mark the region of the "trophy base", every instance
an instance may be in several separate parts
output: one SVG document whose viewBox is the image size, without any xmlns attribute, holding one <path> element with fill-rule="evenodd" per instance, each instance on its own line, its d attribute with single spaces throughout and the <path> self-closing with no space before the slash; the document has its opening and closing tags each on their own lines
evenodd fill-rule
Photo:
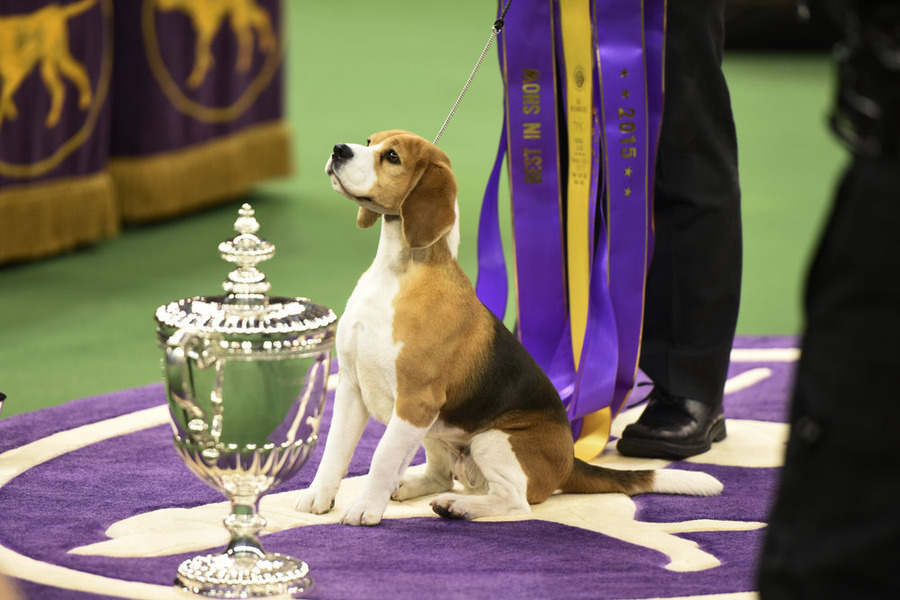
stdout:
<svg viewBox="0 0 900 600">
<path fill-rule="evenodd" d="M 277 597 L 298 598 L 308 592 L 312 586 L 308 565 L 301 561 L 276 553 L 266 553 L 263 558 L 252 554 L 225 553 L 201 556 L 186 560 L 179 566 L 174 585 L 184 591 L 211 598 L 235 599 Z"/>
</svg>

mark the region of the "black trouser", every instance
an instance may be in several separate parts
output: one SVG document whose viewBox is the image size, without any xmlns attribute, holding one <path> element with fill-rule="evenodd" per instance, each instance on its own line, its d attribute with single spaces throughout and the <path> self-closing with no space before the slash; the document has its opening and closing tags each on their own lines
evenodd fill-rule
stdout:
<svg viewBox="0 0 900 600">
<path fill-rule="evenodd" d="M 724 32 L 724 0 L 704 1 L 673 0 L 668 3 L 665 76 L 665 101 L 655 185 L 655 248 L 648 276 L 640 368 L 661 388 L 671 394 L 714 404 L 720 404 L 736 325 L 740 293 L 742 248 L 736 136 L 728 91 L 721 67 Z"/>
<path fill-rule="evenodd" d="M 900 181 L 900 165 L 894 160 L 856 159 L 842 180 L 832 214 L 807 281 L 806 302 L 807 321 L 790 418 L 792 427 L 781 484 L 769 525 L 760 571 L 760 592 L 764 599 L 900 598 L 900 577 L 896 571 L 900 557 L 900 470 L 897 459 L 900 417 L 897 377 L 900 372 Z"/>
</svg>

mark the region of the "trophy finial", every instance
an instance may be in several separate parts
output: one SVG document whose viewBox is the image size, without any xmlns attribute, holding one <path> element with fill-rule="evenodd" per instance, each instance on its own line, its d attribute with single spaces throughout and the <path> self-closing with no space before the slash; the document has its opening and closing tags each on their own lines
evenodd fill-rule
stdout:
<svg viewBox="0 0 900 600">
<path fill-rule="evenodd" d="M 273 257 L 275 252 L 274 245 L 256 235 L 260 227 L 250 204 L 244 203 L 239 211 L 239 215 L 234 225 L 237 236 L 220 244 L 219 250 L 223 259 L 239 266 L 229 273 L 227 279 L 223 284 L 224 290 L 233 296 L 243 298 L 264 296 L 271 287 L 265 276 L 256 266 L 260 263 Z"/>
<path fill-rule="evenodd" d="M 239 210 L 240 217 L 235 221 L 234 228 L 239 234 L 251 233 L 254 234 L 259 230 L 259 224 L 255 217 L 255 212 L 250 204 L 244 203 Z"/>
</svg>

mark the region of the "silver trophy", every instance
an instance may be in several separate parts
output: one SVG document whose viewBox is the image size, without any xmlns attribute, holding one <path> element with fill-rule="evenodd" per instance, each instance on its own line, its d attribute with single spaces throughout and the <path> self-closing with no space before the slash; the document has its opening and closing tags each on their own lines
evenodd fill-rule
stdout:
<svg viewBox="0 0 900 600">
<path fill-rule="evenodd" d="M 259 226 L 250 205 L 244 204 L 235 225 L 238 236 L 219 245 L 222 258 L 237 265 L 224 282 L 225 295 L 184 299 L 161 306 L 155 314 L 159 344 L 165 354 L 163 362 L 175 447 L 191 471 L 231 500 L 231 514 L 224 520 L 232 538 L 225 552 L 185 560 L 179 567 L 174 585 L 186 591 L 213 598 L 248 598 L 303 595 L 311 586 L 308 564 L 288 556 L 263 551 L 258 537 L 266 521 L 258 512 L 259 497 L 295 474 L 305 462 L 316 444 L 330 370 L 336 318 L 331 310 L 302 298 L 268 297 L 269 284 L 256 265 L 274 256 L 274 245 L 256 236 Z"/>
</svg>

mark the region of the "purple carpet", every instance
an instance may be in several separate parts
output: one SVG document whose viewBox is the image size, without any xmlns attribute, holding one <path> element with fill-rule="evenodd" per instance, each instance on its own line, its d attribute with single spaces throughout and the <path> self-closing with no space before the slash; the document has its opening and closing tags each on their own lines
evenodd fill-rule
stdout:
<svg viewBox="0 0 900 600">
<path fill-rule="evenodd" d="M 583 598 L 600 599 L 665 598 L 753 592 L 756 560 L 777 478 L 786 427 L 784 423 L 796 354 L 794 338 L 738 338 L 733 356 L 725 405 L 730 437 L 711 454 L 672 465 L 710 473 L 725 484 L 721 497 L 641 496 L 633 499 L 580 496 L 576 510 L 606 510 L 607 500 L 634 512 L 635 528 L 621 536 L 617 516 L 587 515 L 594 524 L 585 528 L 535 513 L 529 520 L 469 522 L 444 520 L 431 515 L 388 519 L 375 528 L 354 528 L 331 523 L 294 526 L 263 536 L 265 549 L 292 555 L 309 563 L 314 581 L 313 598 Z M 0 569 L 12 576 L 27 599 L 39 600 L 141 597 L 115 582 L 140 582 L 148 599 L 171 583 L 178 564 L 201 551 L 169 553 L 132 551 L 133 556 L 95 554 L 84 546 L 108 541 L 107 529 L 124 519 L 163 509 L 201 507 L 224 499 L 189 472 L 174 450 L 168 425 L 156 425 L 95 441 L 107 425 L 83 429 L 86 442 L 65 438 L 69 430 L 162 405 L 166 401 L 161 383 L 71 402 L 62 406 L 0 420 Z M 382 428 L 371 423 L 358 449 L 348 476 L 364 475 Z M 685 556 L 714 557 L 718 565 L 672 567 L 678 561 L 658 550 L 660 542 L 691 547 Z M 272 493 L 277 494 L 305 487 L 314 475 L 323 444 L 299 474 Z M 638 385 L 627 405 L 635 407 L 650 388 L 645 382 Z M 75 445 L 39 458 L 45 446 Z M 330 401 L 321 428 L 326 433 L 330 417 Z M 570 498 L 559 498 L 562 515 Z M 165 547 L 165 529 L 156 535 Z M 148 419 L 161 413 L 147 410 Z M 603 455 L 617 461 L 613 451 Z"/>
</svg>

